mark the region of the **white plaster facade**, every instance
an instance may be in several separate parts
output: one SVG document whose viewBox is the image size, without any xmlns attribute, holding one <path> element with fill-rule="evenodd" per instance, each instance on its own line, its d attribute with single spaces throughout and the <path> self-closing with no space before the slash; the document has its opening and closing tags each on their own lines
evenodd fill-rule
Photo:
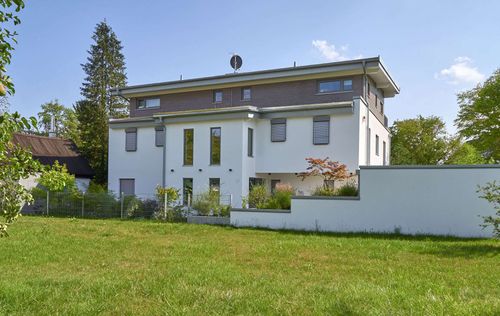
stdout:
<svg viewBox="0 0 500 316">
<path fill-rule="evenodd" d="M 300 194 L 307 194 L 316 187 L 322 184 L 320 178 L 301 181 L 295 174 L 305 171 L 307 165 L 305 158 L 309 157 L 322 158 L 327 157 L 346 164 L 351 172 L 355 173 L 359 166 L 368 164 L 382 165 L 382 141 L 386 141 L 388 154 L 390 144 L 389 133 L 387 129 L 369 110 L 364 100 L 359 97 L 350 102 L 345 102 L 301 107 L 299 111 L 284 107 L 268 109 L 264 113 L 253 107 L 238 109 L 238 115 L 228 117 L 222 110 L 220 116 L 214 111 L 207 113 L 202 112 L 186 113 L 179 119 L 177 115 L 158 116 L 153 119 L 137 121 L 131 120 L 119 120 L 110 124 L 109 139 L 109 166 L 108 189 L 119 193 L 120 179 L 135 179 L 135 193 L 141 195 L 153 195 L 155 188 L 159 185 L 171 186 L 182 189 L 184 178 L 193 178 L 193 195 L 208 190 L 209 178 L 220 178 L 221 194 L 231 196 L 232 206 L 240 207 L 242 198 L 248 194 L 249 186 L 249 178 L 263 178 L 270 189 L 270 180 L 279 180 L 293 185 Z M 313 145 L 313 117 L 318 114 L 330 116 L 330 139 L 328 145 Z M 212 127 L 221 127 L 221 165 L 210 165 L 210 131 Z M 183 134 L 185 129 L 194 129 L 194 161 L 192 166 L 183 166 Z M 271 142 L 271 125 L 270 121 L 272 117 L 286 117 L 286 142 Z M 129 152 L 125 150 L 125 130 L 129 127 L 137 127 L 137 150 Z M 164 125 L 166 132 L 166 148 L 155 146 L 155 128 L 159 125 Z M 248 128 L 252 128 L 254 132 L 253 157 L 248 157 Z M 380 155 L 375 154 L 375 134 L 379 137 Z M 371 131 L 371 141 L 366 138 L 368 127 Z"/>
</svg>

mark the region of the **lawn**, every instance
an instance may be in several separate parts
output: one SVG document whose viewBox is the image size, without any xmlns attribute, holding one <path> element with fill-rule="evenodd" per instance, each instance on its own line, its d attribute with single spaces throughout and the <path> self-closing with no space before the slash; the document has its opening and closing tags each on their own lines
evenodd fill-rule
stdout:
<svg viewBox="0 0 500 316">
<path fill-rule="evenodd" d="M 358 234 L 323 234 L 273 231 L 181 224 L 167 224 L 148 221 L 92 220 L 57 218 L 24 217 L 10 228 L 10 237 L 0 240 L 0 315 L 58 314 L 88 315 L 223 314 L 336 314 L 343 315 L 392 314 L 441 315 L 445 314 L 484 315 L 500 314 L 500 241 L 486 240 Z"/>
</svg>

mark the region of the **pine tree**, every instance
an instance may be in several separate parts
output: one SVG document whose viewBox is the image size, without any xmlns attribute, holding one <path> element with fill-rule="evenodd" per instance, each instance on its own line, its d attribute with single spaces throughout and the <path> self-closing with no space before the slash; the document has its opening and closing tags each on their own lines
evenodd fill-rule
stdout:
<svg viewBox="0 0 500 316">
<path fill-rule="evenodd" d="M 82 67 L 86 75 L 81 88 L 81 93 L 85 100 L 77 102 L 75 109 L 80 129 L 80 149 L 85 156 L 96 173 L 95 178 L 96 182 L 104 184 L 107 180 L 108 129 L 108 119 L 128 116 L 128 105 L 123 98 L 111 95 L 112 89 L 126 85 L 125 63 L 123 54 L 121 53 L 122 45 L 109 25 L 105 21 L 97 24 L 92 38 L 95 43 L 91 45 L 87 62 Z"/>
</svg>

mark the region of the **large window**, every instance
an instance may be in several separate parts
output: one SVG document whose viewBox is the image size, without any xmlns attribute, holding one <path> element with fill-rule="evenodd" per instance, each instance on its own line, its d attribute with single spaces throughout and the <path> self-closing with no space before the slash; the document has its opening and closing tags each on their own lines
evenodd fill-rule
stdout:
<svg viewBox="0 0 500 316">
<path fill-rule="evenodd" d="M 223 99 L 223 94 L 222 90 L 215 90 L 213 93 L 213 102 L 216 103 L 222 103 Z"/>
<path fill-rule="evenodd" d="M 221 159 L 221 128 L 219 127 L 215 127 L 210 129 L 210 164 L 213 165 L 220 165 Z"/>
<path fill-rule="evenodd" d="M 341 91 L 341 81 L 339 80 L 335 80 L 333 81 L 323 81 L 319 82 L 318 87 L 318 92 L 321 93 L 325 93 L 336 92 Z"/>
<path fill-rule="evenodd" d="M 241 89 L 241 100 L 246 101 L 252 100 L 251 99 L 251 95 L 252 91 L 250 87 L 246 87 Z"/>
<path fill-rule="evenodd" d="M 253 157 L 253 130 L 252 128 L 248 128 L 247 152 L 248 156 L 249 157 Z"/>
<path fill-rule="evenodd" d="M 126 132 L 125 139 L 125 150 L 128 151 L 136 151 L 137 149 L 137 128 L 128 128 L 124 131 Z"/>
<path fill-rule="evenodd" d="M 120 194 L 127 195 L 135 195 L 135 179 L 119 179 Z"/>
<path fill-rule="evenodd" d="M 163 126 L 159 126 L 155 127 L 155 146 L 159 147 L 163 147 L 165 142 L 165 127 Z"/>
<path fill-rule="evenodd" d="M 185 129 L 184 132 L 184 160 L 183 158 L 184 165 L 193 165 L 194 155 L 194 129 Z"/>
<path fill-rule="evenodd" d="M 286 119 L 284 118 L 277 118 L 271 120 L 271 141 L 274 142 L 282 142 L 286 141 Z"/>
<path fill-rule="evenodd" d="M 193 179 L 191 178 L 183 178 L 183 204 L 186 205 L 191 205 L 192 200 L 193 186 Z"/>
<path fill-rule="evenodd" d="M 330 117 L 328 116 L 317 116 L 313 118 L 313 144 L 316 145 L 324 145 L 329 144 L 330 128 Z"/>
<path fill-rule="evenodd" d="M 151 99 L 138 99 L 137 102 L 137 109 L 160 108 L 160 99 L 158 98 L 153 98 Z"/>
</svg>

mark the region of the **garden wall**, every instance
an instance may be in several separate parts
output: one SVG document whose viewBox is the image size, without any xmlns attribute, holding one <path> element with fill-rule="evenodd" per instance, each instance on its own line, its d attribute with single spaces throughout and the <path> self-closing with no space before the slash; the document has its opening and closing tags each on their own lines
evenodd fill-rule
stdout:
<svg viewBox="0 0 500 316">
<path fill-rule="evenodd" d="M 231 210 L 231 225 L 238 226 L 263 227 L 277 229 L 312 230 L 335 232 L 400 232 L 404 234 L 419 234 L 448 235 L 464 237 L 488 237 L 492 235 L 492 229 L 483 230 L 480 226 L 483 221 L 481 216 L 494 215 L 493 205 L 478 197 L 477 186 L 495 180 L 500 181 L 500 165 L 485 165 L 481 166 L 377 166 L 361 167 L 359 177 L 360 195 L 356 198 L 293 197 L 290 213 L 248 210 Z"/>
</svg>

